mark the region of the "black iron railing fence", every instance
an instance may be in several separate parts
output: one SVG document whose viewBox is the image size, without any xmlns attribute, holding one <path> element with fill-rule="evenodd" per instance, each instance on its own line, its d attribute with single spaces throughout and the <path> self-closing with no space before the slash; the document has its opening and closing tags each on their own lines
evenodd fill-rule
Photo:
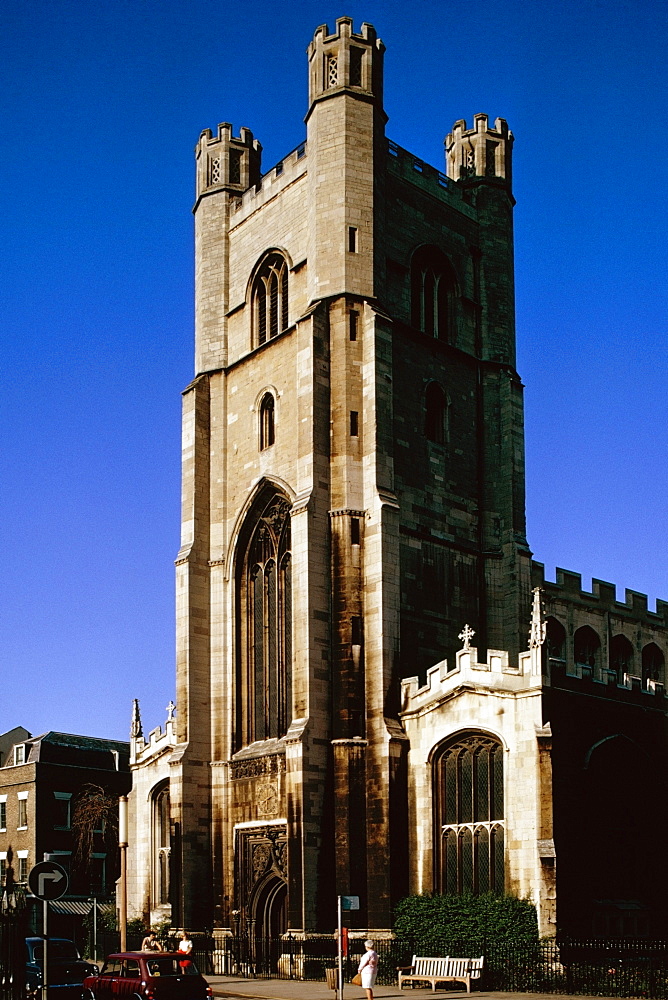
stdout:
<svg viewBox="0 0 668 1000">
<path fill-rule="evenodd" d="M 25 939 L 27 931 L 27 921 L 24 912 L 17 913 L 0 914 L 0 1000 L 23 1000 L 25 995 L 26 975 L 26 952 Z"/>
<path fill-rule="evenodd" d="M 668 1000 L 668 942 L 637 940 L 562 940 L 555 942 L 512 944 L 448 938 L 443 940 L 438 948 L 430 947 L 428 954 L 457 957 L 485 957 L 482 977 L 474 983 L 474 990 L 527 992 L 615 997 L 642 997 Z M 228 975 L 252 978 L 275 978 L 326 982 L 326 969 L 336 966 L 336 942 L 333 937 L 285 937 L 269 939 L 241 935 L 224 937 L 192 933 L 194 959 L 204 975 Z M 383 985 L 397 984 L 397 966 L 409 966 L 412 956 L 427 954 L 418 940 L 380 940 L 375 943 L 379 958 L 378 984 Z M 344 978 L 348 983 L 355 972 L 364 947 L 363 940 L 353 939 L 350 943 L 350 955 L 344 962 Z M 178 938 L 167 936 L 161 942 L 164 948 L 178 948 Z M 140 948 L 141 940 L 129 936 L 128 947 L 134 950 Z M 118 948 L 117 942 L 109 941 L 111 952 Z M 16 1000 L 12 997 L 0 995 L 0 1000 Z"/>
</svg>

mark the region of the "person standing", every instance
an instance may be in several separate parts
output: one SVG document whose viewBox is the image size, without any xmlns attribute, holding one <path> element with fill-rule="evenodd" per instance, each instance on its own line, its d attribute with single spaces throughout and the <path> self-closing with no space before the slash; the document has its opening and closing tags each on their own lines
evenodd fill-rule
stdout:
<svg viewBox="0 0 668 1000">
<path fill-rule="evenodd" d="M 143 951 L 160 951 L 161 947 L 154 931 L 150 931 L 148 935 L 145 936 L 142 942 L 141 949 Z"/>
<path fill-rule="evenodd" d="M 378 956 L 374 948 L 374 942 L 366 939 L 365 944 L 366 953 L 361 958 L 358 968 L 358 972 L 361 976 L 361 984 L 366 993 L 367 1000 L 373 1000 L 373 987 L 376 980 L 378 965 Z"/>
</svg>

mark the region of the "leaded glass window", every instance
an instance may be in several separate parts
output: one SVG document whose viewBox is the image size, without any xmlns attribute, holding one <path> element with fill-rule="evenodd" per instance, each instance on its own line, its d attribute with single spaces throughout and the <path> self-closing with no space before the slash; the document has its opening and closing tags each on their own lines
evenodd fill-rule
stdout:
<svg viewBox="0 0 668 1000">
<path fill-rule="evenodd" d="M 288 328 L 288 266 L 284 258 L 279 253 L 272 253 L 264 261 L 253 282 L 252 304 L 253 314 L 253 346 L 259 346 Z"/>
<path fill-rule="evenodd" d="M 237 744 L 242 746 L 255 741 L 282 737 L 287 731 L 291 717 L 292 605 L 290 537 L 290 507 L 284 498 L 274 495 L 265 505 L 260 516 L 252 515 L 244 535 L 247 540 L 238 564 L 237 579 L 238 609 Z"/>
<path fill-rule="evenodd" d="M 489 892 L 502 892 L 504 888 L 504 819 L 503 748 L 497 740 L 483 734 L 462 734 L 447 743 L 438 751 L 433 763 L 435 856 L 434 888 L 438 893 Z"/>
</svg>

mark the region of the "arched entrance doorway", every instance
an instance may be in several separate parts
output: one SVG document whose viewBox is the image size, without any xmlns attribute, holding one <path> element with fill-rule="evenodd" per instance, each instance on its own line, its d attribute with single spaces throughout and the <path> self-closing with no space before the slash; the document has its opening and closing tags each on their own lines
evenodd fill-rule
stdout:
<svg viewBox="0 0 668 1000">
<path fill-rule="evenodd" d="M 255 962 L 257 970 L 271 972 L 276 971 L 282 949 L 281 938 L 287 928 L 287 883 L 273 871 L 267 875 L 256 887 L 251 904 L 251 912 L 254 941 Z"/>
</svg>

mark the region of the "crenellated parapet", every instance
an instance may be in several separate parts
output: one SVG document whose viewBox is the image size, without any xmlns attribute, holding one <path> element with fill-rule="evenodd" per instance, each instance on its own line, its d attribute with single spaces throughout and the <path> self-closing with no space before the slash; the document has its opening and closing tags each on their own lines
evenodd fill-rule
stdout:
<svg viewBox="0 0 668 1000">
<path fill-rule="evenodd" d="M 346 91 L 358 97 L 373 101 L 382 109 L 383 67 L 383 55 L 385 48 L 372 25 L 364 23 L 359 34 L 353 31 L 353 20 L 348 17 L 337 18 L 335 31 L 330 35 L 327 25 L 319 25 L 307 50 L 309 65 L 309 109 L 316 102 Z"/>
<path fill-rule="evenodd" d="M 618 601 L 616 595 L 616 585 L 594 578 L 592 580 L 592 590 L 588 591 L 583 588 L 581 574 L 556 567 L 555 582 L 545 580 L 545 564 L 532 560 L 532 586 L 541 588 L 547 602 L 562 600 L 575 604 L 586 606 L 626 617 L 630 616 L 651 625 L 668 627 L 668 602 L 656 599 L 656 611 L 648 610 L 648 595 L 626 588 L 624 601 Z"/>
<path fill-rule="evenodd" d="M 497 179 L 504 180 L 510 189 L 512 181 L 512 149 L 514 138 L 505 119 L 497 118 L 492 129 L 489 125 L 487 114 L 480 113 L 475 115 L 473 128 L 468 129 L 464 120 L 457 121 L 445 140 L 446 170 L 448 178 L 457 181 L 474 178 Z"/>
<path fill-rule="evenodd" d="M 198 199 L 204 194 L 214 191 L 223 190 L 240 194 L 249 188 L 259 184 L 261 176 L 261 144 L 254 138 L 251 129 L 241 128 L 239 137 L 233 136 L 233 129 L 231 123 L 220 123 L 215 137 L 209 128 L 202 132 L 195 150 L 197 168 L 196 175 L 196 195 Z"/>
<path fill-rule="evenodd" d="M 480 691 L 484 690 L 512 694 L 533 689 L 539 689 L 541 685 L 540 659 L 529 650 L 520 654 L 516 665 L 510 663 L 508 651 L 488 650 L 486 663 L 479 661 L 477 648 L 472 647 L 456 652 L 454 668 L 449 669 L 448 660 L 443 660 L 427 671 L 426 685 L 420 686 L 417 676 L 403 679 L 401 683 L 401 712 L 419 712 L 439 701 L 453 697 L 464 689 Z"/>
<path fill-rule="evenodd" d="M 171 717 L 166 720 L 164 729 L 159 725 L 150 731 L 146 740 L 142 735 L 132 736 L 130 746 L 130 767 L 144 765 L 165 753 L 171 751 L 177 742 L 175 718 Z"/>
</svg>

